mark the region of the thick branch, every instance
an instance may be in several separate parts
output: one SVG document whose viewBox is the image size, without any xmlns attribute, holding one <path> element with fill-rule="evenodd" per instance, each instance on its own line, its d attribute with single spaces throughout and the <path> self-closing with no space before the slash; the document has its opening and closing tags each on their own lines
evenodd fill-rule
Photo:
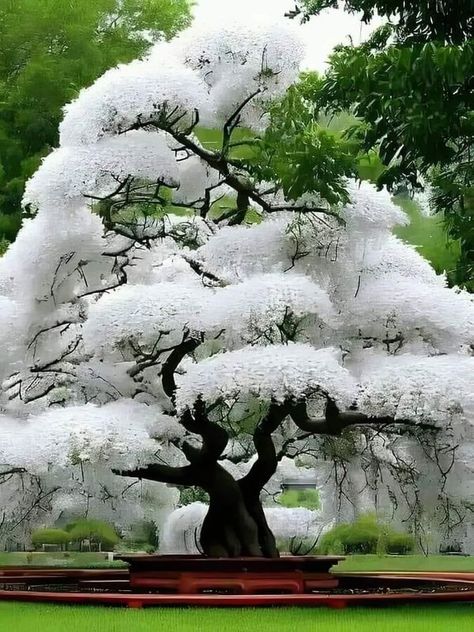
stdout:
<svg viewBox="0 0 474 632">
<path fill-rule="evenodd" d="M 0 473 L 0 477 L 8 476 L 21 473 L 26 473 L 26 469 L 19 467 L 15 467 L 17 468 L 12 468 L 8 470 L 2 471 Z"/>
<path fill-rule="evenodd" d="M 199 345 L 200 341 L 194 338 L 187 338 L 186 333 L 182 342 L 177 346 L 173 350 L 163 364 L 161 371 L 162 386 L 165 393 L 169 398 L 173 400 L 176 391 L 175 372 L 177 368 L 186 355 L 193 352 Z"/>
<path fill-rule="evenodd" d="M 173 122 L 168 119 L 163 120 L 140 121 L 133 125 L 129 130 L 152 127 L 168 133 L 184 148 L 200 158 L 212 168 L 219 172 L 224 182 L 246 199 L 252 200 L 268 213 L 286 210 L 304 212 L 320 213 L 331 216 L 343 223 L 342 219 L 337 213 L 322 207 L 313 208 L 300 207 L 296 208 L 291 205 L 284 206 L 280 205 L 275 206 L 268 202 L 254 187 L 249 177 L 243 177 L 231 172 L 231 166 L 240 170 L 245 170 L 245 166 L 241 161 L 230 158 L 224 151 L 214 152 L 207 150 L 185 133 L 173 128 Z M 224 131 L 224 139 L 229 136 L 233 122 L 232 118 L 227 123 L 228 127 Z M 223 148 L 227 147 L 224 142 Z"/>
<path fill-rule="evenodd" d="M 273 431 L 274 433 L 290 411 L 290 406 L 286 403 L 282 404 L 272 403 L 265 418 L 259 423 L 255 431 L 253 439 L 257 454 L 257 459 L 246 476 L 241 479 L 239 483 L 242 489 L 247 492 L 252 491 L 258 494 L 275 472 L 278 465 L 278 459 L 272 437 Z"/>
<path fill-rule="evenodd" d="M 159 464 L 154 464 L 146 467 L 133 470 L 113 470 L 114 474 L 122 476 L 130 477 L 177 485 L 190 486 L 195 484 L 195 478 L 193 475 L 193 469 L 191 466 L 175 467 Z"/>
<path fill-rule="evenodd" d="M 201 436 L 202 440 L 202 448 L 198 451 L 188 446 L 186 457 L 193 463 L 216 462 L 225 450 L 229 439 L 227 431 L 218 424 L 210 421 L 207 415 L 205 404 L 200 398 L 195 404 L 192 414 L 188 409 L 181 418 L 180 422 L 188 431 Z"/>
<path fill-rule="evenodd" d="M 320 419 L 311 419 L 308 414 L 305 402 L 300 402 L 292 403 L 290 409 L 289 413 L 294 422 L 301 430 L 315 434 L 325 434 L 333 436 L 338 436 L 348 427 L 359 425 L 377 426 L 400 425 L 416 426 L 425 429 L 436 430 L 436 427 L 428 424 L 423 424 L 408 420 L 396 419 L 392 417 L 385 416 L 381 417 L 370 417 L 357 411 L 348 410 L 350 411 L 341 412 L 333 400 L 328 397 L 326 408 L 325 417 Z"/>
</svg>

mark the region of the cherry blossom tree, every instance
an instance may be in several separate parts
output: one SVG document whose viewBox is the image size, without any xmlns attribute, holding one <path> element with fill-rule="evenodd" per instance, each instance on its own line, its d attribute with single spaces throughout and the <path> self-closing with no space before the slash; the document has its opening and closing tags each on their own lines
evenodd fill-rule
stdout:
<svg viewBox="0 0 474 632">
<path fill-rule="evenodd" d="M 309 178 L 305 193 L 295 198 L 277 177 L 267 181 L 248 157 L 271 122 L 271 106 L 297 82 L 303 49 L 291 26 L 262 24 L 221 26 L 220 31 L 191 29 L 170 43 L 159 44 L 148 58 L 110 70 L 66 108 L 60 131 L 60 147 L 46 158 L 27 186 L 24 202 L 35 213 L 0 262 L 1 356 L 0 477 L 4 491 L 3 523 L 10 531 L 48 510 L 52 519 L 68 509 L 109 517 L 121 525 L 142 518 L 160 521 L 177 501 L 176 488 L 197 486 L 209 494 L 209 506 L 200 534 L 200 549 L 209 556 L 278 556 L 277 548 L 262 507 L 262 491 L 271 496 L 272 478 L 290 464 L 317 469 L 334 517 L 345 503 L 362 509 L 377 496 L 415 526 L 428 514 L 449 533 L 469 515 L 474 502 L 472 358 L 473 307 L 470 295 L 448 287 L 417 252 L 392 235 L 392 228 L 408 220 L 385 191 L 339 177 L 340 200 L 320 193 Z M 219 145 L 199 141 L 204 128 L 221 129 Z"/>
</svg>

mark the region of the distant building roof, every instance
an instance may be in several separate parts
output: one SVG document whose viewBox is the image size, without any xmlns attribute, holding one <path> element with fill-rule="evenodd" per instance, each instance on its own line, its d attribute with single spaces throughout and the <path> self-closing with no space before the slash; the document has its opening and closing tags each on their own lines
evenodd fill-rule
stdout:
<svg viewBox="0 0 474 632">
<path fill-rule="evenodd" d="M 302 488 L 313 488 L 317 486 L 317 481 L 314 477 L 312 478 L 303 478 L 285 479 L 281 484 L 281 489 Z"/>
</svg>

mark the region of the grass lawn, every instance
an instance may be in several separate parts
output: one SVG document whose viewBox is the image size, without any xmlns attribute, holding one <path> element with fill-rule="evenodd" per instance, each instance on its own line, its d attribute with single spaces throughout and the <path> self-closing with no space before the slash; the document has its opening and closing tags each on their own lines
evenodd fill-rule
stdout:
<svg viewBox="0 0 474 632">
<path fill-rule="evenodd" d="M 289 608 L 259 609 L 155 609 L 133 610 L 99 607 L 42 605 L 0 602 L 0 631 L 5 632 L 89 632 L 193 632 L 197 631 L 242 632 L 312 632 L 316 630 L 328 630 L 332 632 L 356 632 L 360 631 L 395 632 L 445 632 L 455 626 L 456 632 L 472 632 L 474 617 L 474 605 L 402 606 L 384 609 L 364 609 L 358 608 L 341 610 Z"/>
<path fill-rule="evenodd" d="M 126 564 L 117 560 L 109 562 L 107 559 L 107 554 L 102 553 L 76 552 L 65 553 L 61 552 L 34 552 L 30 553 L 16 552 L 8 553 L 2 552 L 0 555 L 0 566 L 47 566 L 58 567 L 81 568 L 98 568 L 121 567 L 126 567 Z"/>
<path fill-rule="evenodd" d="M 384 556 L 372 555 L 353 555 L 348 557 L 345 561 L 338 564 L 337 570 L 342 572 L 347 571 L 368 571 L 391 571 L 395 572 L 400 571 L 445 571 L 474 572 L 474 557 L 433 555 L 428 557 L 420 555 L 412 555 L 396 556 L 388 555 Z"/>
<path fill-rule="evenodd" d="M 435 555 L 427 557 L 420 555 L 410 555 L 400 556 L 388 555 L 384 556 L 372 555 L 351 555 L 336 567 L 338 571 L 444 571 L 459 571 L 474 572 L 474 557 L 452 556 Z M 76 552 L 66 553 L 59 552 L 41 553 L 20 553 L 0 553 L 0 566 L 50 566 L 78 568 L 95 568 L 126 567 L 126 564 L 116 560 L 112 562 L 107 561 L 106 554 L 100 553 L 80 553 Z"/>
</svg>

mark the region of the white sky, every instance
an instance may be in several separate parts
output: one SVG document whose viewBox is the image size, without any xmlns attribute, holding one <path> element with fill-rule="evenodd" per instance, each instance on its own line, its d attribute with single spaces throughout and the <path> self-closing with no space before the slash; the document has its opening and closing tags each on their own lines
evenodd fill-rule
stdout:
<svg viewBox="0 0 474 632">
<path fill-rule="evenodd" d="M 319 16 L 314 18 L 307 24 L 300 26 L 302 36 L 307 46 L 307 55 L 304 65 L 305 69 L 311 69 L 322 70 L 329 54 L 336 44 L 343 43 L 349 43 L 349 35 L 355 44 L 366 38 L 375 25 L 367 26 L 361 23 L 359 16 L 348 14 L 340 10 L 327 10 Z M 196 21 L 215 22 L 235 15 L 245 18 L 251 24 L 252 16 L 263 15 L 269 19 L 282 17 L 286 11 L 294 8 L 294 0 L 196 0 L 194 11 Z"/>
</svg>

